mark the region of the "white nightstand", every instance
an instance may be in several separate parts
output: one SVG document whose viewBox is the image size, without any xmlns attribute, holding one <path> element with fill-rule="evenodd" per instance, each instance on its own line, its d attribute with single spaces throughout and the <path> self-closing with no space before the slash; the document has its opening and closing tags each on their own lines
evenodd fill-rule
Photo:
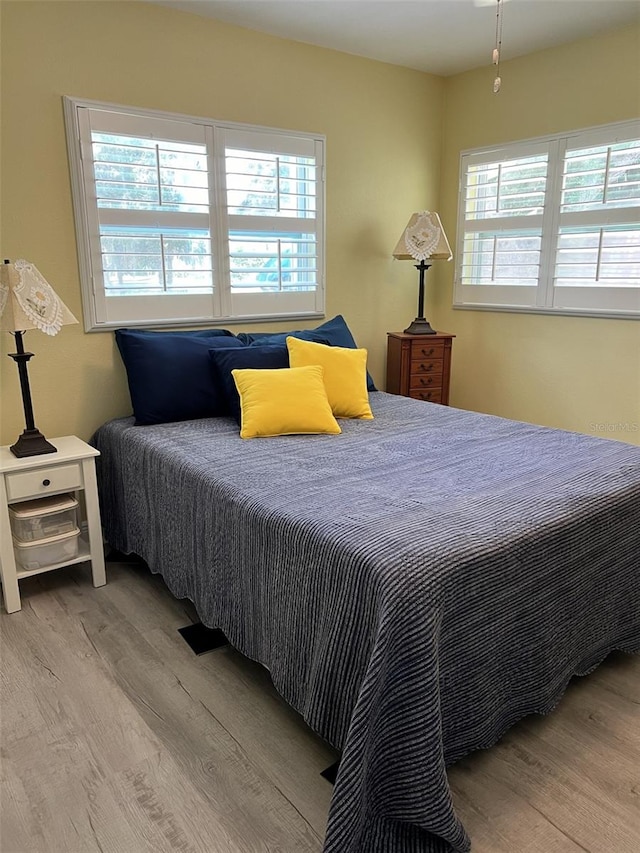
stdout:
<svg viewBox="0 0 640 853">
<path fill-rule="evenodd" d="M 91 561 L 93 587 L 103 586 L 106 582 L 103 544 L 96 478 L 95 459 L 100 453 L 74 435 L 49 440 L 58 452 L 18 459 L 13 455 L 7 446 L 0 447 L 0 570 L 6 611 L 10 613 L 20 610 L 21 606 L 18 582 L 22 578 L 57 569 L 72 564 Z M 83 491 L 89 542 L 81 536 L 77 556 L 59 563 L 31 570 L 19 570 L 16 565 L 9 515 L 8 505 L 35 498 L 67 492 Z"/>
</svg>

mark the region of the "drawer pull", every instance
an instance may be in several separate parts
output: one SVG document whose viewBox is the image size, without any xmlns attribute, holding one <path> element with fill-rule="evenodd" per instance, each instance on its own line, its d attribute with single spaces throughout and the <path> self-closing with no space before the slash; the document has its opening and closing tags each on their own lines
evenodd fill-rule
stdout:
<svg viewBox="0 0 640 853">
<path fill-rule="evenodd" d="M 432 363 L 427 364 L 421 363 L 418 369 L 422 372 L 432 372 L 434 368 L 434 364 Z"/>
<path fill-rule="evenodd" d="M 51 481 L 49 479 L 45 479 L 42 481 L 42 485 L 45 486 L 49 486 Z"/>
<path fill-rule="evenodd" d="M 428 350 L 428 351 L 423 348 L 421 351 L 422 355 L 426 357 L 429 357 L 433 355 L 435 351 L 433 347 Z"/>
<path fill-rule="evenodd" d="M 420 379 L 420 384 L 424 386 L 432 384 L 433 380 L 433 377 L 429 377 L 426 379 L 422 377 Z"/>
</svg>

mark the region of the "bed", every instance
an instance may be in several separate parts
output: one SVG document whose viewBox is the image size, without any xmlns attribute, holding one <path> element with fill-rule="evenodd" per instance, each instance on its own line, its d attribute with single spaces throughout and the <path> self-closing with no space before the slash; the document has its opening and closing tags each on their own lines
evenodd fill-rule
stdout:
<svg viewBox="0 0 640 853">
<path fill-rule="evenodd" d="M 92 439 L 99 452 L 99 485 L 106 540 L 116 549 L 141 556 L 177 597 L 191 599 L 205 625 L 222 629 L 234 647 L 268 667 L 275 687 L 317 733 L 342 752 L 325 838 L 324 853 L 464 853 L 471 843 L 453 808 L 445 768 L 471 751 L 492 746 L 522 716 L 552 711 L 573 675 L 586 675 L 612 651 L 640 652 L 640 447 L 449 408 L 378 392 L 370 396 L 375 420 L 344 420 L 341 435 L 296 436 L 242 441 L 236 422 L 223 416 L 139 428 L 131 417 L 110 421 Z"/>
</svg>

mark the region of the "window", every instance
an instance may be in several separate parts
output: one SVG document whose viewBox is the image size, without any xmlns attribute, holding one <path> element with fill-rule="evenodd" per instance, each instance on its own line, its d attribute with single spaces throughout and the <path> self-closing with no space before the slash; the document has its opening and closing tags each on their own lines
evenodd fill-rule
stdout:
<svg viewBox="0 0 640 853">
<path fill-rule="evenodd" d="M 86 330 L 142 325 L 180 326 L 227 320 L 322 316 L 324 308 L 324 198 L 323 137 L 225 123 L 64 98 Z"/>
<path fill-rule="evenodd" d="M 580 132 L 462 154 L 454 300 L 454 307 L 608 315 L 625 317 L 640 316 L 640 122 L 632 121 Z"/>
</svg>

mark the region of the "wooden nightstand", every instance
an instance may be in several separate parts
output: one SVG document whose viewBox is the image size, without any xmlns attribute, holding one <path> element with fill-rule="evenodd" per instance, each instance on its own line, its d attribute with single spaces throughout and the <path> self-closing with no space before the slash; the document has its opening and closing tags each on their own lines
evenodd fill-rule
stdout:
<svg viewBox="0 0 640 853">
<path fill-rule="evenodd" d="M 100 453 L 77 437 L 69 436 L 50 440 L 58 452 L 23 458 L 15 458 L 7 446 L 0 447 L 0 568 L 6 612 L 11 613 L 21 609 L 18 583 L 19 579 L 77 563 L 91 561 L 93 586 L 98 587 L 106 583 L 103 542 L 96 481 L 95 458 Z M 30 570 L 21 570 L 16 564 L 8 506 L 28 500 L 67 492 L 83 492 L 88 535 L 88 541 L 81 536 L 77 556 L 54 564 Z"/>
<path fill-rule="evenodd" d="M 388 334 L 387 365 L 387 377 L 386 388 L 387 392 L 441 404 L 448 405 L 452 341 L 455 335 L 444 333 L 438 333 L 431 335 L 414 335 L 394 332 Z"/>
</svg>

